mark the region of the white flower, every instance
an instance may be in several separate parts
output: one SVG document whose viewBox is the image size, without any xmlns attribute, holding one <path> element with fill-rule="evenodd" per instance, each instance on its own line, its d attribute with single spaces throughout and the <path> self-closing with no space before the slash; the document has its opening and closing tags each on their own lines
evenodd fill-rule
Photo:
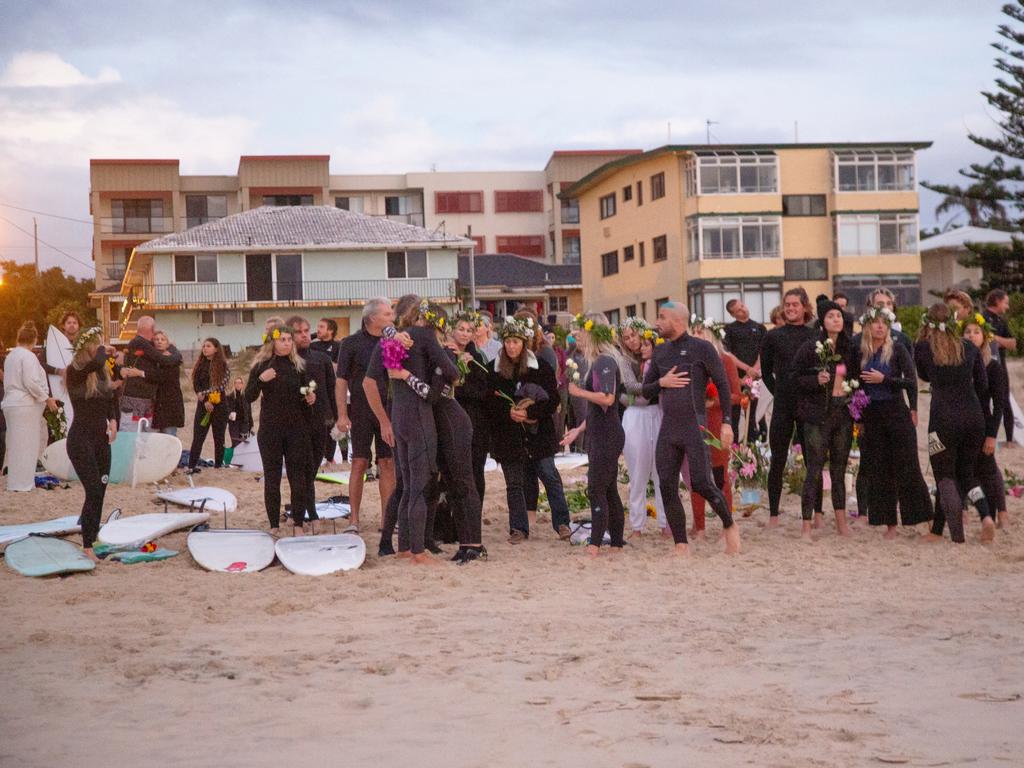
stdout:
<svg viewBox="0 0 1024 768">
<path fill-rule="evenodd" d="M 940 322 L 939 325 L 939 330 L 943 332 L 947 331 L 946 330 L 946 326 L 945 322 Z"/>
<path fill-rule="evenodd" d="M 815 348 L 816 352 L 821 353 L 823 350 L 823 345 L 821 341 L 817 341 L 816 343 L 815 341 Z"/>
<path fill-rule="evenodd" d="M 577 383 L 580 379 L 580 374 L 577 372 L 573 372 L 572 377 L 572 381 Z"/>
<path fill-rule="evenodd" d="M 860 381 L 857 379 L 853 379 L 850 384 L 851 388 L 855 390 L 859 388 L 860 386 Z"/>
</svg>

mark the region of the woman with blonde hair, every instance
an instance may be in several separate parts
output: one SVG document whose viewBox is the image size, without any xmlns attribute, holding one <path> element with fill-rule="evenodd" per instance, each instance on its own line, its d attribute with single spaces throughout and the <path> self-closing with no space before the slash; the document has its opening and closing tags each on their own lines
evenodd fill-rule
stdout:
<svg viewBox="0 0 1024 768">
<path fill-rule="evenodd" d="M 915 347 L 915 361 L 920 379 L 931 383 L 931 401 L 929 417 L 929 457 L 937 487 L 937 501 L 929 541 L 941 540 L 945 524 L 949 524 L 951 539 L 957 543 L 964 543 L 962 501 L 965 496 L 975 506 L 983 520 L 983 540 L 991 540 L 995 530 L 991 509 L 977 478 L 977 461 L 985 442 L 987 422 L 990 418 L 988 382 L 983 360 L 977 348 L 962 337 L 951 307 L 944 303 L 936 303 L 925 314 Z"/>
<path fill-rule="evenodd" d="M 35 489 L 35 470 L 43 445 L 43 409 L 51 401 L 45 371 L 33 351 L 38 337 L 36 326 L 31 322 L 25 322 L 17 333 L 17 346 L 9 352 L 4 363 L 4 395 L 2 407 L 7 424 L 6 440 L 7 480 L 7 491 L 30 492 Z"/>
<path fill-rule="evenodd" d="M 257 440 L 263 466 L 264 499 L 271 532 L 277 535 L 280 524 L 282 461 L 289 477 L 291 509 L 296 510 L 308 509 L 306 496 L 307 484 L 303 480 L 307 471 L 315 392 L 303 392 L 305 363 L 297 352 L 289 326 L 279 325 L 270 330 L 265 341 L 254 358 L 246 389 L 246 396 L 250 403 L 263 396 Z M 297 514 L 293 519 L 295 536 L 304 534 L 303 518 Z"/>
<path fill-rule="evenodd" d="M 66 386 L 75 414 L 67 439 L 67 453 L 85 492 L 80 521 L 84 549 L 87 555 L 94 560 L 93 543 L 98 534 L 111 460 L 110 444 L 116 439 L 118 416 L 107 360 L 115 351 L 102 345 L 102 332 L 98 326 L 78 333 L 71 362 L 64 372 Z"/>
</svg>

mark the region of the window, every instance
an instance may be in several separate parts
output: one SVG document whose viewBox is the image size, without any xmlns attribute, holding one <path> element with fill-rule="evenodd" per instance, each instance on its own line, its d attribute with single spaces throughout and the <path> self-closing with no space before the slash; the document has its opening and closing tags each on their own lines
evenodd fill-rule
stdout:
<svg viewBox="0 0 1024 768">
<path fill-rule="evenodd" d="M 664 172 L 662 172 L 652 176 L 650 180 L 651 192 L 651 201 L 656 200 L 665 196 L 665 177 Z"/>
<path fill-rule="evenodd" d="M 498 235 L 496 239 L 496 249 L 498 253 L 510 253 L 524 257 L 543 258 L 545 254 L 545 239 L 543 235 L 509 236 Z"/>
<path fill-rule="evenodd" d="M 781 303 L 782 289 L 780 283 L 752 281 L 731 283 L 715 282 L 700 284 L 689 284 L 688 301 L 690 310 L 704 317 L 723 321 L 729 317 L 725 309 L 726 304 L 734 298 L 742 300 L 748 307 L 752 319 L 758 322 L 767 322 L 772 309 Z"/>
<path fill-rule="evenodd" d="M 427 255 L 425 250 L 411 250 L 409 251 L 393 251 L 387 253 L 387 278 L 427 278 Z"/>
<path fill-rule="evenodd" d="M 615 193 L 613 193 L 600 198 L 600 218 L 605 219 L 614 216 L 616 213 L 616 200 Z"/>
<path fill-rule="evenodd" d="M 663 235 L 652 239 L 652 257 L 654 262 L 664 261 L 668 259 L 667 246 L 667 236 Z"/>
<path fill-rule="evenodd" d="M 647 301 L 643 301 L 640 306 L 641 312 L 640 317 L 647 319 Z"/>
<path fill-rule="evenodd" d="M 851 306 L 863 306 L 869 292 L 880 285 L 884 285 L 892 290 L 896 297 L 897 305 L 901 306 L 922 304 L 922 295 L 920 275 L 912 274 L 891 274 L 875 275 L 838 276 L 834 277 L 834 289 L 848 295 Z"/>
<path fill-rule="evenodd" d="M 620 321 L 620 313 L 617 308 L 608 311 L 605 313 L 611 326 L 615 326 L 619 325 Z"/>
<path fill-rule="evenodd" d="M 764 194 L 777 192 L 777 156 L 773 153 L 738 152 L 700 154 L 697 158 L 696 179 L 691 179 L 687 184 L 699 189 L 699 194 Z"/>
<path fill-rule="evenodd" d="M 439 214 L 446 213 L 483 213 L 483 191 L 470 191 L 468 192 L 435 192 L 435 212 Z"/>
<path fill-rule="evenodd" d="M 128 262 L 130 258 L 132 249 L 131 247 L 114 247 L 111 251 L 112 260 L 106 268 L 107 278 L 111 280 L 122 280 L 126 272 Z"/>
<path fill-rule="evenodd" d="M 641 241 L 638 245 L 639 251 L 639 266 L 641 267 L 645 266 L 645 242 Z"/>
<path fill-rule="evenodd" d="M 623 262 L 634 260 L 634 246 L 627 246 L 623 248 Z"/>
<path fill-rule="evenodd" d="M 562 312 L 568 312 L 568 296 L 549 296 L 549 313 Z"/>
<path fill-rule="evenodd" d="M 605 277 L 619 273 L 618 272 L 618 253 L 617 251 L 601 254 L 602 270 L 602 276 Z"/>
<path fill-rule="evenodd" d="M 262 205 L 267 206 L 312 206 L 314 203 L 313 195 L 279 194 L 281 195 L 265 195 L 262 199 Z"/>
<path fill-rule="evenodd" d="M 632 185 L 628 185 L 623 188 L 622 193 L 623 201 L 627 202 L 632 200 Z"/>
<path fill-rule="evenodd" d="M 643 205 L 643 190 L 642 181 L 637 181 L 636 183 L 637 205 L 638 207 Z"/>
<path fill-rule="evenodd" d="M 568 200 L 561 200 L 561 224 L 579 224 L 579 206 L 578 199 L 570 199 Z"/>
<path fill-rule="evenodd" d="M 625 313 L 626 317 L 636 317 L 636 305 L 627 305 L 625 308 Z"/>
<path fill-rule="evenodd" d="M 916 214 L 857 214 L 837 216 L 838 238 L 838 255 L 843 256 L 897 254 L 913 254 L 917 252 L 918 244 L 918 218 Z"/>
<path fill-rule="evenodd" d="M 780 239 L 780 217 L 738 216 L 734 217 L 691 217 L 687 223 L 689 250 L 688 261 L 730 258 L 776 258 L 781 254 Z"/>
<path fill-rule="evenodd" d="M 243 324 L 254 324 L 254 310 L 205 310 L 200 313 L 200 323 L 206 325 L 215 325 L 219 327 Z"/>
<path fill-rule="evenodd" d="M 915 187 L 915 164 L 913 152 L 882 151 L 840 151 L 835 153 L 835 172 L 837 191 L 913 191 Z"/>
<path fill-rule="evenodd" d="M 186 227 L 189 228 L 222 218 L 227 215 L 227 197 L 223 195 L 186 195 Z"/>
<path fill-rule="evenodd" d="M 786 281 L 793 281 L 828 280 L 828 259 L 788 259 L 784 261 L 785 266 L 784 275 Z"/>
<path fill-rule="evenodd" d="M 364 213 L 364 197 L 360 196 L 337 196 L 335 199 L 335 207 L 340 209 L 358 213 Z"/>
<path fill-rule="evenodd" d="M 168 232 L 173 229 L 170 225 L 170 219 L 164 217 L 164 201 L 160 199 L 116 199 L 111 201 L 111 232 L 116 234 L 127 233 L 141 233 Z"/>
<path fill-rule="evenodd" d="M 783 195 L 783 215 L 788 216 L 822 216 L 826 215 L 826 195 Z"/>
<path fill-rule="evenodd" d="M 544 190 L 512 190 L 502 191 L 494 191 L 496 213 L 517 212 L 544 212 Z"/>
<path fill-rule="evenodd" d="M 577 234 L 573 235 L 563 235 L 562 243 L 563 245 L 563 263 L 570 264 L 579 264 L 581 252 L 580 241 L 580 236 Z"/>
<path fill-rule="evenodd" d="M 190 254 L 174 254 L 174 282 L 188 282 L 211 283 L 218 282 L 217 255 L 205 254 L 194 255 Z"/>
<path fill-rule="evenodd" d="M 297 300 L 303 300 L 303 285 L 302 258 L 301 254 L 277 254 L 275 258 L 276 266 L 276 299 L 280 301 Z"/>
</svg>

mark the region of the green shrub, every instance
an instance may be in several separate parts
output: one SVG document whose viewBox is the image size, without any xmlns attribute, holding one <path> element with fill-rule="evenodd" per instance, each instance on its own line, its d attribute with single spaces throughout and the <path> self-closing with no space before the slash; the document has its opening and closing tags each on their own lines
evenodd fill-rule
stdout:
<svg viewBox="0 0 1024 768">
<path fill-rule="evenodd" d="M 910 305 L 906 306 L 897 307 L 897 320 L 901 324 L 903 332 L 907 334 L 912 340 L 916 338 L 918 332 L 921 324 L 922 317 L 926 310 L 925 307 L 917 305 Z"/>
</svg>

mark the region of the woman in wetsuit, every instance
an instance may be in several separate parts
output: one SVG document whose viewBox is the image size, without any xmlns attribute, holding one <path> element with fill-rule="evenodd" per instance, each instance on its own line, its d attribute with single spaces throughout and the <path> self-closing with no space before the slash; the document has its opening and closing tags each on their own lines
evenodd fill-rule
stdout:
<svg viewBox="0 0 1024 768">
<path fill-rule="evenodd" d="M 915 361 L 920 379 L 931 383 L 931 400 L 928 429 L 929 458 L 937 486 L 935 514 L 928 540 L 941 540 L 945 524 L 949 525 L 951 539 L 958 544 L 965 541 L 961 500 L 965 497 L 975 506 L 989 531 L 994 529 L 991 509 L 977 479 L 977 461 L 985 441 L 989 396 L 985 367 L 979 351 L 961 336 L 953 311 L 947 304 L 937 303 L 924 316 L 915 349 Z"/>
<path fill-rule="evenodd" d="M 461 359 L 465 371 L 455 391 L 456 399 L 471 420 L 473 432 L 472 447 L 472 470 L 479 498 L 483 500 L 485 492 L 485 479 L 484 468 L 488 452 L 489 434 L 485 404 L 488 395 L 487 380 L 487 361 L 476 347 L 473 338 L 481 322 L 479 312 L 468 311 L 456 315 L 448 345 L 450 350 Z"/>
</svg>

